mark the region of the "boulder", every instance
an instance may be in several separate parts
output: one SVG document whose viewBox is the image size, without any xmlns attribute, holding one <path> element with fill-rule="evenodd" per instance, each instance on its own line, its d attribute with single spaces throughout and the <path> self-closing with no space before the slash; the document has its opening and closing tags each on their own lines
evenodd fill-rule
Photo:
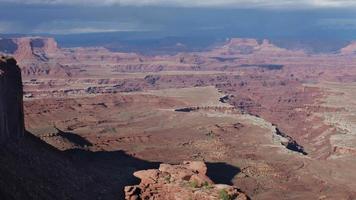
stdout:
<svg viewBox="0 0 356 200">
<path fill-rule="evenodd" d="M 200 174 L 204 174 L 204 176 L 207 172 L 207 168 L 205 163 L 200 161 L 187 161 L 183 162 L 184 166 L 185 164 L 187 168 L 191 170 Z"/>
<path fill-rule="evenodd" d="M 138 171 L 134 173 L 134 176 L 140 179 L 141 179 L 141 184 L 147 184 L 156 183 L 158 180 L 159 170 L 152 169 L 150 170 L 146 170 Z"/>
</svg>

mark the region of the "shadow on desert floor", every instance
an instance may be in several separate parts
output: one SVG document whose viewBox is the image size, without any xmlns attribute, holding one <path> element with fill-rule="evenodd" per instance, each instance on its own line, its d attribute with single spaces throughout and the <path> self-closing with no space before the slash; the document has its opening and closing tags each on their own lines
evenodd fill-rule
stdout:
<svg viewBox="0 0 356 200">
<path fill-rule="evenodd" d="M 2 157 L 0 163 L 3 167 L 4 173 L 8 170 L 9 172 L 14 171 L 19 172 L 18 176 L 7 176 L 5 181 L 12 182 L 18 182 L 17 177 L 21 177 L 24 177 L 21 181 L 23 185 L 21 191 L 8 189 L 10 194 L 2 194 L 5 199 L 10 198 L 12 193 L 18 193 L 25 194 L 20 198 L 30 199 L 34 199 L 32 192 L 34 191 L 43 194 L 43 199 L 49 198 L 54 194 L 59 195 L 53 199 L 59 199 L 70 196 L 74 199 L 84 198 L 89 199 L 124 199 L 124 194 L 123 190 L 125 186 L 138 184 L 139 180 L 133 176 L 134 171 L 149 169 L 157 169 L 160 163 L 147 161 L 133 157 L 122 151 L 115 151 L 109 152 L 103 151 L 95 152 L 79 149 L 73 149 L 64 151 L 60 151 L 26 131 L 26 137 L 20 141 L 8 145 L 0 150 Z M 230 184 L 234 176 L 240 172 L 239 168 L 223 163 L 207 163 L 208 169 L 208 176 L 216 183 Z M 82 144 L 83 140 L 72 133 L 69 137 Z M 41 184 L 52 188 L 47 191 L 42 191 Z M 35 187 L 33 183 L 37 184 Z"/>
</svg>

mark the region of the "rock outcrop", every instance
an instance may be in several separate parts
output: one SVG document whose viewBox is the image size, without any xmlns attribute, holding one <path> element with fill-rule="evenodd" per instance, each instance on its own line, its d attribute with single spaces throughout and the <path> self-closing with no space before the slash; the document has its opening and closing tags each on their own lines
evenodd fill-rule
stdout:
<svg viewBox="0 0 356 200">
<path fill-rule="evenodd" d="M 22 75 L 26 78 L 26 77 L 37 76 L 47 76 L 66 77 L 71 75 L 71 74 L 66 66 L 62 64 L 58 61 L 63 59 L 64 55 L 54 38 L 38 37 L 20 37 L 18 38 L 0 38 L 0 54 L 1 54 L 13 57 L 17 60 L 18 64 L 22 71 Z"/>
<path fill-rule="evenodd" d="M 206 175 L 207 171 L 207 168 L 204 162 L 195 161 L 191 162 L 185 162 L 180 165 L 161 164 L 159 169 L 153 169 L 134 172 L 134 176 L 141 179 L 141 184 L 134 186 L 129 186 L 125 187 L 125 199 L 128 200 L 147 200 L 145 199 L 154 200 L 216 200 L 220 199 L 223 200 L 245 200 L 249 198 L 233 186 L 218 184 L 214 184 L 212 180 Z"/>
<path fill-rule="evenodd" d="M 23 91 L 21 75 L 21 71 L 17 64 L 15 59 L 5 57 L 1 57 L 0 60 L 0 143 L 1 143 L 10 139 L 18 139 L 24 135 L 24 124 L 23 101 Z"/>
<path fill-rule="evenodd" d="M 0 39 L 0 52 L 14 56 L 18 60 L 24 62 L 31 60 L 35 60 L 46 61 L 50 57 L 51 57 L 55 54 L 59 53 L 59 49 L 57 43 L 53 38 L 35 37 L 19 37 L 21 38 Z"/>
</svg>

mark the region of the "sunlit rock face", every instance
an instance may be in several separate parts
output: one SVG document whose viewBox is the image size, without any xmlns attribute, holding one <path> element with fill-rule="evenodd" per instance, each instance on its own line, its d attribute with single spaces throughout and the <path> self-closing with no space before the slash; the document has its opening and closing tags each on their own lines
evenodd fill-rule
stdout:
<svg viewBox="0 0 356 200">
<path fill-rule="evenodd" d="M 140 179 L 141 183 L 135 186 L 129 186 L 125 187 L 125 200 L 139 200 L 144 199 L 167 200 L 181 200 L 185 199 L 198 200 L 216 200 L 220 199 L 241 200 L 245 200 L 250 199 L 238 189 L 233 186 L 218 184 L 214 184 L 212 180 L 206 175 L 207 171 L 207 167 L 204 162 L 196 161 L 186 161 L 179 165 L 161 164 L 159 169 L 142 170 L 134 173 L 134 176 Z"/>
</svg>

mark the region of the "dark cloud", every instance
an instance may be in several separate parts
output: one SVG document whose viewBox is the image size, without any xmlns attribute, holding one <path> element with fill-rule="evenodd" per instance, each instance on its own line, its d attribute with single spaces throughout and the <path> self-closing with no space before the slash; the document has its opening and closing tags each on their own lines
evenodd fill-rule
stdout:
<svg viewBox="0 0 356 200">
<path fill-rule="evenodd" d="M 48 1 L 35 0 L 31 1 L 21 0 L 22 4 L 13 3 L 4 3 L 4 0 L 0 0 L 2 11 L 0 18 L 0 33 L 14 33 L 37 34 L 41 33 L 62 34 L 103 32 L 154 32 L 148 37 L 167 37 L 171 36 L 188 37 L 193 36 L 222 37 L 257 37 L 261 38 L 270 37 L 338 37 L 342 38 L 355 36 L 355 25 L 356 13 L 353 8 L 303 9 L 270 9 L 244 8 L 186 7 L 173 6 L 169 7 L 153 6 L 124 6 L 121 0 L 121 5 L 113 4 L 118 1 L 94 1 L 114 5 L 108 6 L 80 6 L 84 1 L 71 0 L 74 5 L 67 5 L 66 1 Z M 262 5 L 266 6 L 277 5 L 278 1 L 259 1 L 249 0 L 250 5 Z M 293 5 L 296 1 L 284 0 L 284 5 Z M 244 1 L 224 0 L 225 3 L 241 3 Z M 184 1 L 166 0 L 165 2 L 175 3 Z M 319 1 L 315 0 L 312 2 L 327 2 L 331 3 L 337 1 Z M 144 2 L 154 2 L 148 0 Z M 41 4 L 32 4 L 36 2 Z"/>
</svg>

